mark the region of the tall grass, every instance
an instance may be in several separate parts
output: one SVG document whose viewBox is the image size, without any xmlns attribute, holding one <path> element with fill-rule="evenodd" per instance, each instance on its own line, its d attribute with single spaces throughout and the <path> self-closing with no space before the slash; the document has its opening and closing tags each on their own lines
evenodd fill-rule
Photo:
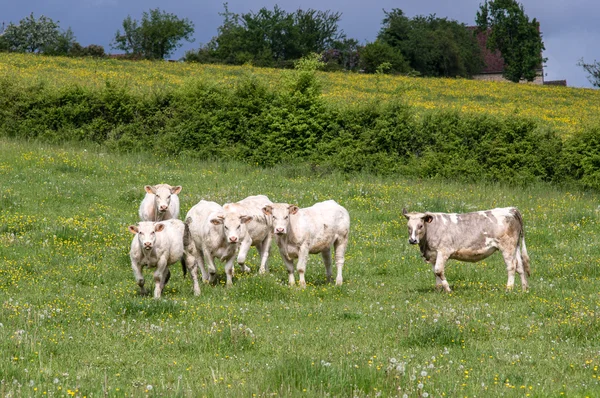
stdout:
<svg viewBox="0 0 600 398">
<path fill-rule="evenodd" d="M 597 394 L 600 327 L 597 317 L 600 298 L 598 194 L 538 184 L 515 188 L 497 184 L 476 184 L 364 174 L 350 175 L 284 166 L 263 169 L 242 163 L 201 161 L 183 156 L 164 159 L 147 153 L 115 154 L 93 146 L 67 144 L 58 146 L 2 138 L 0 145 L 0 390 L 2 396 L 320 396 L 547 396 L 592 396 Z M 308 206 L 318 201 L 334 198 L 351 212 L 351 233 L 342 287 L 325 284 L 325 271 L 319 256 L 310 256 L 306 290 L 287 287 L 287 273 L 275 247 L 272 251 L 269 275 L 257 275 L 259 259 L 253 248 L 249 260 L 251 274 L 236 274 L 233 288 L 225 289 L 222 265 L 218 268 L 221 284 L 203 287 L 200 297 L 193 296 L 190 278 L 184 280 L 177 266 L 161 300 L 139 296 L 127 255 L 131 237 L 125 226 L 137 221 L 137 208 L 143 196 L 143 185 L 163 182 L 182 185 L 182 214 L 202 198 L 224 203 L 262 192 L 273 200 Z M 505 292 L 506 270 L 499 254 L 476 264 L 451 262 L 446 273 L 454 293 L 436 293 L 431 269 L 408 242 L 402 210 L 463 211 L 515 205 L 522 211 L 533 272 L 528 293 Z"/>
</svg>

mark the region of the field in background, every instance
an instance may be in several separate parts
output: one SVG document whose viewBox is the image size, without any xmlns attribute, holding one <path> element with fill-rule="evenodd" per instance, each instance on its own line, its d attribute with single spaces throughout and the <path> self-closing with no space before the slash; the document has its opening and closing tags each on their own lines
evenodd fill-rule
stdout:
<svg viewBox="0 0 600 398">
<path fill-rule="evenodd" d="M 558 189 L 543 184 L 523 188 L 374 176 L 312 175 L 311 169 L 281 166 L 269 170 L 228 162 L 201 162 L 184 158 L 158 159 L 143 154 L 121 155 L 102 152 L 94 147 L 67 145 L 61 147 L 1 139 L 0 150 L 0 395 L 23 396 L 341 396 L 449 396 L 594 396 L 599 389 L 600 337 L 599 195 Z M 219 267 L 219 286 L 203 286 L 201 296 L 193 297 L 190 280 L 182 278 L 179 265 L 172 267 L 172 277 L 161 301 L 138 295 L 127 252 L 131 238 L 126 226 L 137 221 L 137 208 L 143 196 L 143 185 L 162 182 L 182 185 L 182 215 L 201 198 L 224 203 L 262 192 L 272 199 L 306 206 L 332 197 L 348 209 L 353 223 L 342 288 L 325 284 L 325 271 L 318 256 L 312 256 L 307 269 L 308 289 L 288 288 L 286 272 L 275 246 L 271 252 L 270 275 L 258 276 L 256 250 L 251 249 L 251 275 L 236 275 L 233 288 L 225 289 L 222 263 Z M 476 264 L 451 262 L 446 270 L 453 294 L 436 293 L 431 269 L 408 242 L 402 209 L 460 212 L 514 205 L 522 210 L 532 267 L 529 292 L 505 292 L 506 273 L 500 254 Z M 83 62 L 40 58 L 22 58 L 47 62 Z M 161 63 L 161 68 L 192 67 Z"/>
<path fill-rule="evenodd" d="M 339 73 L 321 73 L 325 99 L 339 106 L 352 105 L 376 99 L 385 100 L 401 97 L 409 104 L 421 110 L 442 109 L 453 109 L 468 113 L 504 116 L 516 115 L 533 118 L 555 128 L 564 136 L 580 131 L 591 124 L 600 124 L 600 90 L 486 82 L 458 79 L 417 78 Z M 128 86 L 135 92 L 151 93 L 188 84 L 197 80 L 213 82 L 220 86 L 235 85 L 241 75 L 250 74 L 274 87 L 281 85 L 281 70 L 246 66 L 241 67 L 187 63 L 153 62 L 130 62 L 106 59 L 79 59 L 0 53 L 0 77 L 6 76 L 27 86 L 37 82 L 54 86 L 67 86 L 75 84 L 99 88 L 109 82 Z"/>
</svg>

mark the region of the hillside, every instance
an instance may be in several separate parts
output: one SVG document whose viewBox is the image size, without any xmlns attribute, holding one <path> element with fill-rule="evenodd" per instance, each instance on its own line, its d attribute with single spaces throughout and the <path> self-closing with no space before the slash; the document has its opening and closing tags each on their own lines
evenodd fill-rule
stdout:
<svg viewBox="0 0 600 398">
<path fill-rule="evenodd" d="M 323 97 L 330 103 L 343 106 L 364 103 L 375 99 L 386 100 L 401 98 L 419 111 L 438 109 L 450 109 L 468 113 L 507 116 L 517 115 L 532 118 L 557 129 L 563 136 L 585 129 L 589 124 L 600 124 L 600 90 L 475 81 L 460 79 L 415 78 L 398 76 L 337 73 L 319 73 L 323 87 Z M 204 65 L 189 63 L 151 62 L 147 61 L 131 62 L 107 59 L 81 59 L 0 53 L 0 78 L 7 78 L 25 86 L 41 83 L 59 87 L 73 85 L 101 88 L 108 82 L 129 87 L 135 92 L 146 94 L 187 85 L 196 80 L 233 88 L 241 76 L 252 75 L 274 89 L 280 85 L 282 70 L 242 66 Z"/>
</svg>

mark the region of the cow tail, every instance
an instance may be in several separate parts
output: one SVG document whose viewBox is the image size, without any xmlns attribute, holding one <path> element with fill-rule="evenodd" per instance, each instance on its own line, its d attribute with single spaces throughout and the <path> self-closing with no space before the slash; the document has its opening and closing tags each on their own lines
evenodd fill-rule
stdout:
<svg viewBox="0 0 600 398">
<path fill-rule="evenodd" d="M 530 263 L 530 259 L 528 255 L 525 240 L 525 236 L 523 222 L 521 214 L 518 209 L 515 208 L 513 213 L 519 225 L 519 239 L 517 243 L 517 255 L 520 256 L 524 271 L 528 277 L 531 275 Z"/>
<path fill-rule="evenodd" d="M 183 276 L 184 280 L 186 276 L 188 268 L 186 262 L 186 254 L 187 248 L 191 241 L 191 234 L 189 230 L 189 223 L 193 221 L 189 217 L 185 220 L 184 225 L 185 226 L 183 239 L 184 249 L 184 254 L 182 257 L 181 261 Z"/>
</svg>

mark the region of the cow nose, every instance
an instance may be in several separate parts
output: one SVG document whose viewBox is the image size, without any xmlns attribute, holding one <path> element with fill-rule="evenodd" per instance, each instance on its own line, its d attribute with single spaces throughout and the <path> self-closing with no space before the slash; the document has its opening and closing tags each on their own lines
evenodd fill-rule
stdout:
<svg viewBox="0 0 600 398">
<path fill-rule="evenodd" d="M 232 242 L 237 242 L 238 238 L 234 236 L 230 236 L 232 237 L 229 237 L 229 240 Z"/>
<path fill-rule="evenodd" d="M 167 210 L 167 206 L 163 205 L 161 206 L 160 206 L 159 210 L 161 211 L 165 211 Z"/>
<path fill-rule="evenodd" d="M 152 246 L 153 245 L 149 242 L 145 242 L 144 244 L 145 248 L 151 248 Z"/>
<path fill-rule="evenodd" d="M 284 228 L 276 228 L 275 231 L 276 233 L 280 234 L 284 232 Z"/>
<path fill-rule="evenodd" d="M 416 244 L 417 242 L 417 240 L 415 239 L 409 238 L 409 243 L 412 244 Z"/>
</svg>

